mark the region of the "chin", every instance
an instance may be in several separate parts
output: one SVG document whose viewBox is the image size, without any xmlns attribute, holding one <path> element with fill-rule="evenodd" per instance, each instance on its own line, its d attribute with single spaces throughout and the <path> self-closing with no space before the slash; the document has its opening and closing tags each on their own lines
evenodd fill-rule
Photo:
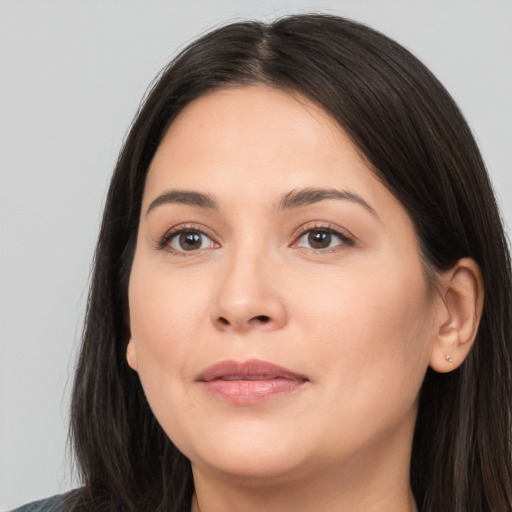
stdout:
<svg viewBox="0 0 512 512">
<path fill-rule="evenodd" d="M 296 447 L 301 445 L 291 441 L 289 434 L 283 433 L 268 432 L 256 427 L 251 428 L 239 426 L 236 432 L 227 432 L 223 435 L 216 434 L 210 437 L 204 436 L 200 443 L 195 441 L 193 450 L 184 449 L 183 453 L 189 458 L 193 466 L 219 474 L 244 480 L 248 484 L 255 482 L 260 483 L 266 479 L 277 481 L 293 474 L 295 470 L 305 465 L 304 454 Z"/>
<path fill-rule="evenodd" d="M 247 457 L 246 455 L 234 454 L 228 451 L 222 459 L 218 458 L 214 459 L 207 458 L 201 459 L 196 462 L 192 461 L 192 466 L 221 476 L 225 479 L 236 480 L 238 484 L 243 484 L 247 486 L 263 486 L 267 483 L 273 485 L 293 480 L 293 475 L 300 473 L 303 466 L 299 461 L 283 459 L 271 453 L 261 454 L 257 457 Z"/>
</svg>

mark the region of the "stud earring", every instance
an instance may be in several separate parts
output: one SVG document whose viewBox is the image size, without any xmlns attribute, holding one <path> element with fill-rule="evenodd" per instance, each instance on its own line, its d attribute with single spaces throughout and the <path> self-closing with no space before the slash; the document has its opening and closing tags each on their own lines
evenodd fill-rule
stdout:
<svg viewBox="0 0 512 512">
<path fill-rule="evenodd" d="M 453 355 L 449 354 L 445 354 L 445 360 L 449 362 L 450 363 L 452 363 L 454 359 Z"/>
</svg>

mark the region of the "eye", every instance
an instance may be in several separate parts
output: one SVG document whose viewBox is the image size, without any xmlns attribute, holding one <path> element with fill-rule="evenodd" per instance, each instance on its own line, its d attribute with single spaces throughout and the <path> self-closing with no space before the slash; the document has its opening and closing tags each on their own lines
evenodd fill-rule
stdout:
<svg viewBox="0 0 512 512">
<path fill-rule="evenodd" d="M 316 250 L 330 249 L 342 245 L 352 245 L 353 243 L 351 239 L 340 233 L 334 230 L 326 228 L 309 229 L 302 234 L 298 240 L 294 245 L 298 247 L 303 247 Z"/>
<path fill-rule="evenodd" d="M 202 232 L 197 230 L 188 229 L 176 232 L 167 237 L 166 243 L 172 250 L 182 252 L 188 252 L 195 251 L 207 248 L 213 248 L 217 246 L 214 241 Z"/>
</svg>

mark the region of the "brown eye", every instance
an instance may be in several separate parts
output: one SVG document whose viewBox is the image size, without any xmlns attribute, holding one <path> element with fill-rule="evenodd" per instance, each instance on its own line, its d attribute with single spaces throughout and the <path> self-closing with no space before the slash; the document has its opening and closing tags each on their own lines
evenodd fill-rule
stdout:
<svg viewBox="0 0 512 512">
<path fill-rule="evenodd" d="M 326 229 L 315 229 L 306 231 L 299 239 L 296 245 L 299 247 L 303 247 L 318 250 L 329 249 L 343 245 L 352 245 L 352 241 L 347 237 L 337 232 Z"/>
<path fill-rule="evenodd" d="M 315 249 L 321 249 L 326 248 L 330 246 L 332 237 L 331 233 L 319 231 L 312 231 L 308 233 L 308 242 L 310 246 Z"/>
<path fill-rule="evenodd" d="M 176 251 L 185 251 L 189 252 L 215 246 L 214 243 L 210 238 L 200 231 L 192 231 L 183 231 L 175 234 L 169 241 L 169 246 Z"/>
</svg>

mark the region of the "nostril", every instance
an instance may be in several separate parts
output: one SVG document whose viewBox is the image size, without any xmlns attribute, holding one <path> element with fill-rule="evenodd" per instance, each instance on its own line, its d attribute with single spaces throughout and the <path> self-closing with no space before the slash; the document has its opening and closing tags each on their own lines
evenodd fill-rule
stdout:
<svg viewBox="0 0 512 512">
<path fill-rule="evenodd" d="M 264 323 L 268 323 L 270 321 L 270 317 L 269 317 L 265 315 L 261 315 L 254 318 L 254 320 L 257 320 L 259 322 Z"/>
<path fill-rule="evenodd" d="M 271 322 L 271 317 L 264 315 L 260 315 L 252 317 L 248 320 L 246 325 L 257 324 L 267 324 Z M 234 326 L 239 325 L 235 318 L 233 323 L 225 317 L 219 316 L 217 319 L 217 323 L 223 326 L 229 326 L 233 325 Z"/>
</svg>

